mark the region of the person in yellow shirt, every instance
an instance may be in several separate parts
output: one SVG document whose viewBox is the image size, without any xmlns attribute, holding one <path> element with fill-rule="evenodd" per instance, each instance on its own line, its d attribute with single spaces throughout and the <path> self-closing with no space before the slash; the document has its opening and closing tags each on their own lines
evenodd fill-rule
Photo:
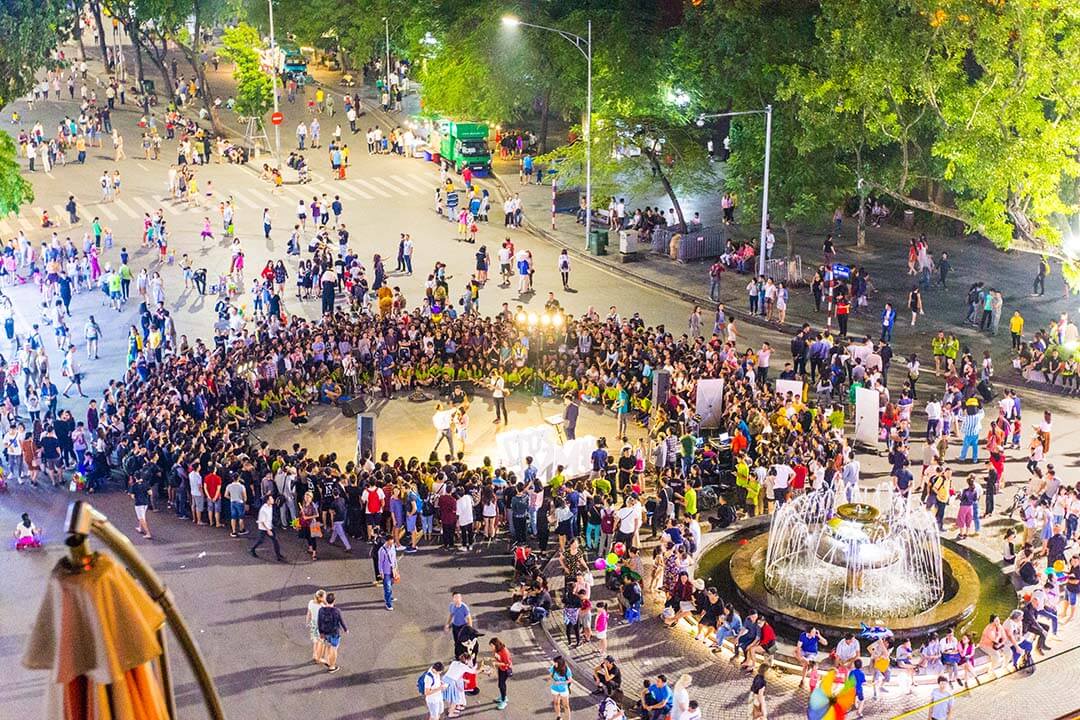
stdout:
<svg viewBox="0 0 1080 720">
<path fill-rule="evenodd" d="M 1012 341 L 1012 349 L 1018 351 L 1021 345 L 1024 323 L 1024 319 L 1018 310 L 1014 312 L 1009 324 Z"/>
</svg>

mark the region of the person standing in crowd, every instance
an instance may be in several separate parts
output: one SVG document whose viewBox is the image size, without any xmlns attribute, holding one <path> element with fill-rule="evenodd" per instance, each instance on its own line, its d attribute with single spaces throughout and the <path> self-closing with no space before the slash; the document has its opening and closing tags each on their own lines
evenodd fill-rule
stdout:
<svg viewBox="0 0 1080 720">
<path fill-rule="evenodd" d="M 473 619 L 468 605 L 464 603 L 461 593 L 456 592 L 452 594 L 448 617 L 443 629 L 451 632 L 455 645 L 455 658 L 460 654 L 458 646 L 462 643 L 461 635 L 465 627 L 472 627 Z"/>
<path fill-rule="evenodd" d="M 393 585 L 399 580 L 397 552 L 395 542 L 391 535 L 387 535 L 378 552 L 378 565 L 383 591 L 385 608 L 388 612 L 393 610 Z"/>
<path fill-rule="evenodd" d="M 335 607 L 336 596 L 334 592 L 326 593 L 324 605 L 318 609 L 317 624 L 322 643 L 323 653 L 320 662 L 326 665 L 329 673 L 336 673 L 339 669 L 337 662 L 342 633 L 349 633 L 339 609 Z"/>
<path fill-rule="evenodd" d="M 259 510 L 257 518 L 258 538 L 249 550 L 253 557 L 258 557 L 257 550 L 266 538 L 270 539 L 274 548 L 276 559 L 280 562 L 286 562 L 282 554 L 278 540 L 273 528 L 274 495 L 267 495 Z"/>
<path fill-rule="evenodd" d="M 496 709 L 502 710 L 506 708 L 508 703 L 507 681 L 512 674 L 513 670 L 512 658 L 508 648 L 497 636 L 490 639 L 489 644 L 492 649 L 492 664 L 496 672 L 499 695 L 496 701 Z"/>
</svg>

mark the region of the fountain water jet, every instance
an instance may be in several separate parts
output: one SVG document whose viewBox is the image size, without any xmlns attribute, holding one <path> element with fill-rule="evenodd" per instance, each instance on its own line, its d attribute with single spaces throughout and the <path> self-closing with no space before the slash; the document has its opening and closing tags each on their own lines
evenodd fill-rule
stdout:
<svg viewBox="0 0 1080 720">
<path fill-rule="evenodd" d="M 929 609 L 941 601 L 944 589 L 942 551 L 934 517 L 925 509 L 885 489 L 860 491 L 849 502 L 828 489 L 804 494 L 781 506 L 772 517 L 765 563 L 765 586 L 770 592 L 798 606 L 840 619 L 909 617 Z"/>
</svg>

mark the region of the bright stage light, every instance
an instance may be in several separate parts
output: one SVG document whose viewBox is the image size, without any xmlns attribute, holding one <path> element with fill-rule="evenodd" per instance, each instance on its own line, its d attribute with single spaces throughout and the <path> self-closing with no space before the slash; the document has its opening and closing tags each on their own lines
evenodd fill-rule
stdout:
<svg viewBox="0 0 1080 720">
<path fill-rule="evenodd" d="M 516 27 L 520 24 L 520 20 L 513 16 L 502 16 L 502 25 L 509 27 Z"/>
<path fill-rule="evenodd" d="M 535 326 L 538 322 L 538 315 L 534 312 L 530 312 L 527 319 L 530 326 Z"/>
<path fill-rule="evenodd" d="M 524 325 L 526 323 L 527 319 L 526 313 L 523 311 L 519 311 L 515 316 L 515 322 L 520 325 Z"/>
<path fill-rule="evenodd" d="M 545 327 L 550 326 L 552 321 L 551 316 L 547 313 L 546 313 L 540 317 L 540 323 Z"/>
<path fill-rule="evenodd" d="M 555 314 L 552 319 L 552 323 L 554 327 L 558 328 L 562 326 L 564 322 L 564 317 L 560 314 Z"/>
</svg>

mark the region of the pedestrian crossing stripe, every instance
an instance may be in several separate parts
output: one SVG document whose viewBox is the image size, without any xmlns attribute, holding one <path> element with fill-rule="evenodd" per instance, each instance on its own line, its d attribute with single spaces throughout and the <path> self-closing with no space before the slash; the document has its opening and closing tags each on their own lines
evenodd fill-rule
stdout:
<svg viewBox="0 0 1080 720">
<path fill-rule="evenodd" d="M 356 198 L 357 197 L 364 200 L 371 200 L 375 199 L 374 196 L 357 187 L 342 182 L 339 186 L 338 194 Z"/>
<path fill-rule="evenodd" d="M 355 182 L 362 185 L 376 194 L 382 197 L 391 197 L 391 195 L 380 188 L 360 178 L 356 178 Z"/>
<path fill-rule="evenodd" d="M 96 212 L 101 214 L 110 220 L 114 221 L 118 219 L 118 216 L 114 210 L 106 203 L 99 203 L 94 206 Z"/>
<path fill-rule="evenodd" d="M 64 204 L 57 203 L 50 212 L 52 214 L 51 219 L 55 222 L 59 217 L 67 218 L 68 216 L 67 211 Z M 42 208 L 37 208 L 38 219 L 40 217 Z M 40 224 L 39 220 L 38 224 Z"/>
<path fill-rule="evenodd" d="M 140 214 L 126 202 L 122 199 L 118 198 L 115 201 L 116 206 L 120 208 L 125 214 L 132 218 L 139 218 Z"/>
<path fill-rule="evenodd" d="M 391 178 L 401 184 L 427 192 L 433 191 L 434 186 L 417 178 L 408 176 L 392 175 Z"/>
<path fill-rule="evenodd" d="M 23 230 L 28 232 L 34 229 L 35 225 L 33 224 L 25 218 L 20 215 L 16 217 L 16 219 L 19 225 Z M 62 216 L 58 214 L 57 216 L 52 219 L 56 222 L 57 218 Z"/>
<path fill-rule="evenodd" d="M 141 208 L 152 215 L 156 210 L 150 203 L 146 202 L 142 197 L 134 196 L 131 200 Z"/>
<path fill-rule="evenodd" d="M 379 180 L 390 187 L 396 189 L 400 187 L 404 189 L 408 195 L 413 195 L 416 193 L 416 189 L 409 184 L 397 178 L 397 176 L 391 176 L 387 177 L 379 178 Z"/>
<path fill-rule="evenodd" d="M 371 181 L 377 182 L 393 191 L 399 195 L 406 196 L 412 194 L 403 190 L 397 185 L 381 177 L 371 177 Z"/>
<path fill-rule="evenodd" d="M 298 185 L 283 185 L 282 187 L 285 192 L 290 194 L 297 198 L 306 200 L 307 197 L 305 191 Z"/>
<path fill-rule="evenodd" d="M 235 189 L 231 191 L 231 196 L 237 199 L 244 205 L 253 209 L 260 209 L 268 205 L 261 205 L 257 202 L 262 199 L 257 195 L 255 201 L 251 200 L 246 194 L 239 189 Z M 254 194 L 254 190 L 250 192 Z"/>
</svg>

